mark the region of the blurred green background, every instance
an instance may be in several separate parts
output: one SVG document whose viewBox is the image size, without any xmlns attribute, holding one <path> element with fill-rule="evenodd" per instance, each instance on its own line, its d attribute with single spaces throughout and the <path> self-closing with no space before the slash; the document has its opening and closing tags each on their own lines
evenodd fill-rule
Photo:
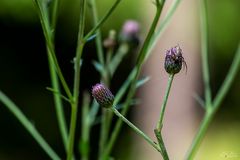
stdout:
<svg viewBox="0 0 240 160">
<path fill-rule="evenodd" d="M 21 109 L 58 153 L 63 157 L 65 156 L 58 129 L 52 98 L 52 94 L 44 88 L 50 85 L 47 58 L 45 49 L 44 38 L 38 18 L 31 0 L 0 0 L 0 89 L 8 95 Z M 240 38 L 240 0 L 209 0 L 208 6 L 209 16 L 209 49 L 213 94 L 215 94 L 222 82 L 230 64 Z M 239 74 L 216 117 L 203 144 L 201 151 L 201 155 L 206 159 L 214 160 L 215 155 L 219 155 L 222 151 L 233 152 L 240 158 L 240 103 L 238 99 L 240 96 L 240 74 Z M 19 123 L 11 113 L 0 103 L 0 160 L 24 160 L 28 159 L 41 160 L 49 159 L 38 145 Z M 57 26 L 56 45 L 57 55 L 67 80 L 71 85 L 73 74 L 73 66 L 71 62 L 74 56 L 78 21 L 79 2 L 76 0 L 62 0 L 61 2 L 58 22 Z M 130 1 L 123 1 L 111 17 L 103 26 L 103 37 L 106 37 L 108 30 L 113 29 L 120 30 L 121 26 L 126 19 L 136 19 L 144 26 L 147 18 L 148 20 L 148 6 L 151 6 L 151 1 L 143 0 L 145 1 L 132 0 Z M 91 64 L 91 59 L 96 57 L 94 43 L 90 42 L 84 52 L 85 65 L 83 67 L 83 80 L 81 86 L 81 90 L 90 90 L 93 83 L 98 82 L 98 75 Z M 102 16 L 114 1 L 110 0 L 100 0 L 98 4 L 100 16 Z M 87 31 L 91 26 L 91 15 L 88 11 L 87 25 L 88 23 Z M 119 140 L 117 149 L 121 148 L 119 145 L 126 145 L 126 142 Z M 124 76 L 114 77 L 120 80 L 113 83 L 120 83 Z M 69 118 L 69 109 L 66 105 L 65 110 Z M 122 151 L 114 152 L 117 157 L 125 157 L 117 155 Z M 126 75 L 125 69 L 121 69 L 122 75 Z M 144 35 L 146 30 L 142 28 L 142 34 Z M 124 132 L 120 138 L 124 137 Z M 99 130 L 96 126 L 95 130 Z M 224 141 L 219 142 L 220 139 Z"/>
</svg>

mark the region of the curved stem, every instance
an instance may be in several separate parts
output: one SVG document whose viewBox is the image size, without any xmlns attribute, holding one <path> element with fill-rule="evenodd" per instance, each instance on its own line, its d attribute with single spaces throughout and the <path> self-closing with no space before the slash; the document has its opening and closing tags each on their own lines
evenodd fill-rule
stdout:
<svg viewBox="0 0 240 160">
<path fill-rule="evenodd" d="M 34 126 L 21 111 L 4 93 L 0 91 L 0 100 L 10 111 L 18 120 L 25 128 L 31 135 L 42 148 L 49 156 L 52 160 L 60 160 L 60 158 L 55 152 L 49 145 L 37 130 Z"/>
</svg>

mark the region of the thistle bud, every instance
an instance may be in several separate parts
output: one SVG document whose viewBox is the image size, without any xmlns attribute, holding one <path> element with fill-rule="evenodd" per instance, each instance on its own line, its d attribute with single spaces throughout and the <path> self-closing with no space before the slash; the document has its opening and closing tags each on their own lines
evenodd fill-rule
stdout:
<svg viewBox="0 0 240 160">
<path fill-rule="evenodd" d="M 97 84 L 93 86 L 92 89 L 92 95 L 96 100 L 99 104 L 99 105 L 103 107 L 108 108 L 112 106 L 114 101 L 114 97 L 110 90 L 102 84 Z"/>
<path fill-rule="evenodd" d="M 178 46 L 176 46 L 174 47 L 169 50 L 167 50 L 165 60 L 164 66 L 167 73 L 171 74 L 175 74 L 179 72 L 181 70 L 182 66 L 182 65 L 186 66 L 186 62 L 185 62 L 183 57 L 182 55 L 182 51 L 180 47 Z"/>
<path fill-rule="evenodd" d="M 140 30 L 139 23 L 137 21 L 131 20 L 127 20 L 124 24 L 121 31 L 120 38 L 121 41 L 130 43 L 134 43 L 138 44 L 139 42 L 139 34 Z"/>
</svg>

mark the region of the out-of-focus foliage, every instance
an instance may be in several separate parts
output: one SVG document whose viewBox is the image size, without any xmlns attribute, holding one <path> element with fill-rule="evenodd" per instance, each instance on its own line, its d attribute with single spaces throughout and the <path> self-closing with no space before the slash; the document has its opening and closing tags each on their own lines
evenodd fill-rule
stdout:
<svg viewBox="0 0 240 160">
<path fill-rule="evenodd" d="M 32 1 L 33 0 L 1 0 L 0 3 L 0 18 L 7 19 L 12 19 L 19 22 L 27 22 L 36 21 L 38 20 L 36 16 L 37 15 L 33 13 L 34 11 L 34 7 Z"/>
<path fill-rule="evenodd" d="M 229 56 L 229 53 L 234 52 L 239 41 L 240 35 L 240 1 L 238 0 L 212 0 L 208 2 L 209 22 L 209 31 L 211 52 L 212 52 L 218 55 L 222 53 L 224 57 Z"/>
</svg>

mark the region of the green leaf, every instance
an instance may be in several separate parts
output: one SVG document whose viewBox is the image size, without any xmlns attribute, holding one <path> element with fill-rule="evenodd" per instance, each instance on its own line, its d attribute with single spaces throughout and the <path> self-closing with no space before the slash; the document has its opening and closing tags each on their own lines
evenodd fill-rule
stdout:
<svg viewBox="0 0 240 160">
<path fill-rule="evenodd" d="M 92 63 L 97 71 L 100 73 L 104 72 L 104 66 L 98 62 L 96 61 L 92 61 Z"/>
<path fill-rule="evenodd" d="M 136 86 L 136 88 L 138 88 L 145 84 L 146 83 L 150 80 L 150 77 L 148 76 L 145 77 L 137 81 Z"/>
<path fill-rule="evenodd" d="M 64 100 L 70 103 L 71 103 L 70 99 L 69 99 L 61 94 L 61 93 L 54 89 L 49 87 L 46 87 L 47 90 L 53 92 L 53 94 L 57 94 Z"/>
<path fill-rule="evenodd" d="M 141 102 L 141 100 L 139 99 L 132 99 L 130 103 L 130 107 L 131 106 L 139 105 Z M 124 104 L 120 104 L 116 106 L 117 111 L 118 110 L 123 108 Z"/>
<path fill-rule="evenodd" d="M 207 109 L 205 107 L 205 103 L 203 99 L 196 93 L 195 94 L 194 92 L 193 97 L 200 105 L 202 107 L 205 109 Z"/>
<path fill-rule="evenodd" d="M 122 43 L 124 44 L 121 44 L 112 60 L 111 61 L 108 67 L 109 67 L 109 69 L 111 76 L 113 76 L 116 70 L 121 62 L 128 52 L 129 51 L 129 47 L 127 43 Z"/>
<path fill-rule="evenodd" d="M 118 104 L 121 99 L 126 92 L 132 81 L 136 74 L 137 69 L 136 66 L 129 75 L 128 77 L 125 81 L 121 87 L 118 91 L 115 97 L 114 104 Z"/>
</svg>

